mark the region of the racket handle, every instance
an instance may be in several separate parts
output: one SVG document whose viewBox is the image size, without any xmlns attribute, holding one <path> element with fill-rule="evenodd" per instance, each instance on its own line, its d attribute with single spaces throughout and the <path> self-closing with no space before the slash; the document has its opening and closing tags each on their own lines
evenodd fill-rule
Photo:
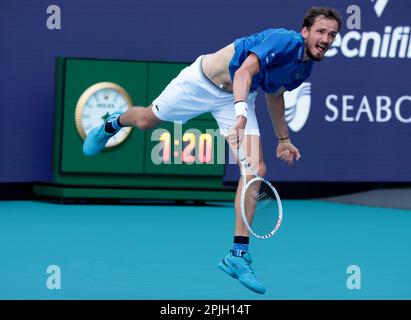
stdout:
<svg viewBox="0 0 411 320">
<path fill-rule="evenodd" d="M 243 149 L 243 143 L 241 143 L 238 147 L 237 151 L 237 155 L 238 159 L 243 166 L 246 167 L 250 168 L 253 172 L 254 173 L 255 171 L 251 166 L 247 160 L 245 153 Z M 229 128 L 228 131 L 229 131 L 235 126 L 233 126 Z"/>
<path fill-rule="evenodd" d="M 238 159 L 240 162 L 244 162 L 245 159 L 246 161 L 246 157 L 242 147 L 242 144 L 238 147 L 237 152 Z M 233 126 L 232 126 L 228 128 L 228 132 L 230 131 L 235 127 Z"/>
<path fill-rule="evenodd" d="M 241 164 L 242 169 L 242 173 L 243 175 L 247 175 L 247 170 L 249 170 L 252 174 L 256 176 L 258 175 L 257 172 L 247 159 L 244 151 L 242 145 L 240 145 L 238 149 L 238 158 Z"/>
<path fill-rule="evenodd" d="M 237 150 L 238 158 L 240 162 L 244 162 L 246 159 L 246 158 L 243 148 L 242 143 L 238 148 Z"/>
</svg>

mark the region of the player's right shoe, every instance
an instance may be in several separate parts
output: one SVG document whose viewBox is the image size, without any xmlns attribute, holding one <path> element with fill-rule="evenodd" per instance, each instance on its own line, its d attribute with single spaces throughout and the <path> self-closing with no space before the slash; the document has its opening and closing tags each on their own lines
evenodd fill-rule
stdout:
<svg viewBox="0 0 411 320">
<path fill-rule="evenodd" d="M 88 156 L 92 156 L 102 151 L 110 138 L 116 134 L 107 133 L 105 130 L 105 126 L 107 122 L 112 120 L 117 117 L 122 112 L 115 112 L 100 126 L 92 129 L 87 136 L 83 144 L 83 153 Z"/>
<path fill-rule="evenodd" d="M 230 252 L 219 264 L 219 268 L 234 278 L 238 279 L 244 286 L 253 291 L 260 294 L 264 294 L 266 290 L 264 286 L 256 279 L 254 272 L 251 266 L 252 260 L 250 253 L 247 252 L 241 256 L 233 256 L 231 249 Z"/>
</svg>

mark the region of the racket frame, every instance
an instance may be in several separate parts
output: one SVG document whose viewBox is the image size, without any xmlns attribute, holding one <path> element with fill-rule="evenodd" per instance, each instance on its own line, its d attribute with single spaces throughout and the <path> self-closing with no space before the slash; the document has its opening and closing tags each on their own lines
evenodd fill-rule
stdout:
<svg viewBox="0 0 411 320">
<path fill-rule="evenodd" d="M 273 185 L 267 180 L 263 177 L 259 175 L 257 171 L 250 163 L 245 156 L 241 146 L 238 149 L 238 158 L 241 165 L 241 174 L 243 179 L 243 183 L 240 202 L 241 214 L 244 223 L 250 233 L 255 237 L 259 239 L 268 239 L 274 235 L 281 225 L 283 217 L 283 212 L 281 199 L 277 191 Z M 245 195 L 247 189 L 251 184 L 258 180 L 259 180 L 267 184 L 271 188 L 275 195 L 278 207 L 278 217 L 277 222 L 275 226 L 271 232 L 265 235 L 259 235 L 254 232 L 248 222 L 245 213 L 244 203 Z M 247 182 L 247 169 L 255 176 Z"/>
</svg>

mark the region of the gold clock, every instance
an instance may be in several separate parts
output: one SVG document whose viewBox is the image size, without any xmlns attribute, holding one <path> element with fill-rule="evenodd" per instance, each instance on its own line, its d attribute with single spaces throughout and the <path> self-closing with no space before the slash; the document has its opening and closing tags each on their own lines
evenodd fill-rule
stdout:
<svg viewBox="0 0 411 320">
<path fill-rule="evenodd" d="M 80 136 L 84 139 L 93 128 L 102 125 L 107 118 L 115 112 L 124 112 L 132 107 L 132 102 L 128 93 L 120 86 L 111 82 L 101 82 L 92 85 L 83 92 L 77 103 L 75 111 L 75 125 Z M 131 131 L 131 127 L 126 127 L 121 129 L 118 133 L 109 140 L 105 148 L 109 148 L 120 144 L 127 138 Z"/>
</svg>

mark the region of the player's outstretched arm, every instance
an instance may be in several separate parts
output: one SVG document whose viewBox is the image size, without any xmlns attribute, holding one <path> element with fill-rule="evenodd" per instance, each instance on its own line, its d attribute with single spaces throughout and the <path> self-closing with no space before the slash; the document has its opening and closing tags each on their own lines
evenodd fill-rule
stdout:
<svg viewBox="0 0 411 320">
<path fill-rule="evenodd" d="M 248 96 L 253 76 L 259 72 L 260 68 L 259 62 L 259 58 L 252 52 L 245 60 L 237 71 L 235 72 L 233 82 L 233 90 L 235 101 L 247 101 Z"/>
<path fill-rule="evenodd" d="M 233 90 L 235 105 L 234 105 L 236 112 L 236 123 L 234 127 L 228 132 L 228 141 L 234 148 L 238 148 L 238 145 L 241 144 L 247 120 L 247 102 L 253 76 L 259 72 L 260 68 L 259 62 L 259 58 L 253 53 L 251 53 L 242 64 L 239 69 L 235 72 L 233 82 Z"/>
</svg>

